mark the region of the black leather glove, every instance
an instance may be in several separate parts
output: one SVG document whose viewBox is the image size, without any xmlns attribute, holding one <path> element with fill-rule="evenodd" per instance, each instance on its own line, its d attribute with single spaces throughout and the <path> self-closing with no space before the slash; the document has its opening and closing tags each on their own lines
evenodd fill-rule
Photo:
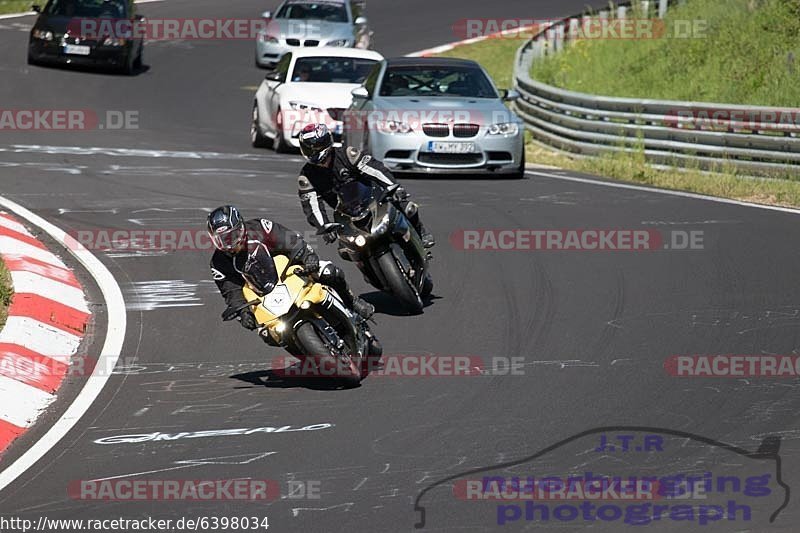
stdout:
<svg viewBox="0 0 800 533">
<path fill-rule="evenodd" d="M 327 244 L 331 244 L 337 241 L 338 239 L 338 235 L 336 231 L 332 230 L 323 234 L 323 239 Z"/>
<path fill-rule="evenodd" d="M 245 328 L 252 331 L 258 328 L 258 326 L 255 315 L 249 308 L 245 308 L 239 313 L 240 321 L 241 325 Z"/>
<path fill-rule="evenodd" d="M 320 266 L 320 261 L 318 255 L 313 253 L 306 257 L 304 262 L 304 266 L 305 270 L 309 273 L 313 273 L 318 271 Z"/>
</svg>

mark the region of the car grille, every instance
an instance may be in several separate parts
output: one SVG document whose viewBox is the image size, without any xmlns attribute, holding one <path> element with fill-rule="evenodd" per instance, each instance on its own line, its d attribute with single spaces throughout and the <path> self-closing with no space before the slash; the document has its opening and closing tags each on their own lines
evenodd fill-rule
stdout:
<svg viewBox="0 0 800 533">
<path fill-rule="evenodd" d="M 292 46 L 300 46 L 301 44 L 300 39 L 294 38 L 287 38 L 286 41 L 287 45 Z M 305 40 L 303 45 L 309 47 L 315 47 L 319 45 L 320 41 L 318 40 Z"/>
<path fill-rule="evenodd" d="M 63 44 L 73 44 L 89 46 L 97 46 L 98 41 L 94 39 L 85 39 L 78 36 L 67 33 L 61 37 Z M 57 39 L 60 37 L 56 35 L 53 39 Z"/>
<path fill-rule="evenodd" d="M 460 165 L 477 164 L 481 162 L 483 157 L 481 153 L 455 154 L 420 152 L 418 155 L 419 162 L 424 163 L 442 165 Z"/>
<path fill-rule="evenodd" d="M 440 124 L 428 123 L 423 125 L 423 131 L 427 136 L 434 137 L 447 137 L 450 132 L 448 124 Z"/>
<path fill-rule="evenodd" d="M 338 121 L 342 121 L 345 110 L 344 108 L 328 108 L 327 111 L 333 120 Z"/>
<path fill-rule="evenodd" d="M 455 124 L 453 128 L 453 133 L 454 137 L 463 138 L 468 138 L 473 137 L 477 135 L 479 130 L 479 125 L 473 124 Z"/>
</svg>

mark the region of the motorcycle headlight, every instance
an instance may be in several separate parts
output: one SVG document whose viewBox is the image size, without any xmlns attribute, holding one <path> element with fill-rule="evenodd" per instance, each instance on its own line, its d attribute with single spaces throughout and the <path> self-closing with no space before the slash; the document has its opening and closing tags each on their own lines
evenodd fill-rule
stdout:
<svg viewBox="0 0 800 533">
<path fill-rule="evenodd" d="M 399 121 L 387 120 L 389 121 L 378 121 L 376 124 L 377 129 L 382 133 L 395 134 L 406 134 L 410 133 L 414 130 L 408 123 Z"/>
<path fill-rule="evenodd" d="M 363 235 L 359 235 L 354 239 L 355 244 L 359 247 L 363 247 L 366 243 L 366 239 Z"/>
<path fill-rule="evenodd" d="M 33 31 L 33 37 L 37 39 L 48 41 L 52 41 L 54 38 L 53 32 L 45 30 L 37 30 L 39 29 Z"/>
<path fill-rule="evenodd" d="M 296 111 L 312 112 L 317 113 L 322 113 L 323 109 L 314 105 L 314 104 L 296 101 L 289 101 L 290 108 Z"/>
<path fill-rule="evenodd" d="M 123 38 L 118 38 L 106 37 L 103 42 L 103 46 L 107 46 L 118 47 L 126 45 L 126 40 Z"/>
<path fill-rule="evenodd" d="M 373 235 L 378 235 L 382 234 L 386 232 L 389 226 L 390 222 L 390 213 L 386 213 L 379 223 L 372 232 Z"/>
<path fill-rule="evenodd" d="M 286 330 L 286 326 L 285 322 L 278 322 L 278 323 L 275 327 L 275 331 L 280 334 L 281 334 Z"/>
<path fill-rule="evenodd" d="M 516 135 L 519 131 L 519 127 L 517 123 L 500 123 L 498 124 L 493 124 L 489 127 L 488 131 L 488 135 Z"/>
<path fill-rule="evenodd" d="M 346 39 L 338 39 L 340 40 L 336 40 L 330 41 L 328 42 L 328 46 L 339 47 L 348 47 L 350 42 Z"/>
</svg>

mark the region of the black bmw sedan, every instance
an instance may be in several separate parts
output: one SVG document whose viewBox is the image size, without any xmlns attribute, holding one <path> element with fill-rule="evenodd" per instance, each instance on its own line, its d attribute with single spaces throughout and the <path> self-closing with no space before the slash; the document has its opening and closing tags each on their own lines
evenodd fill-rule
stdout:
<svg viewBox="0 0 800 533">
<path fill-rule="evenodd" d="M 131 75 L 142 66 L 143 38 L 132 29 L 144 19 L 136 14 L 133 0 L 48 0 L 45 6 L 34 5 L 33 10 L 40 13 L 29 36 L 28 64 L 54 63 L 108 68 Z M 113 28 L 113 31 L 99 32 L 98 28 Z"/>
</svg>

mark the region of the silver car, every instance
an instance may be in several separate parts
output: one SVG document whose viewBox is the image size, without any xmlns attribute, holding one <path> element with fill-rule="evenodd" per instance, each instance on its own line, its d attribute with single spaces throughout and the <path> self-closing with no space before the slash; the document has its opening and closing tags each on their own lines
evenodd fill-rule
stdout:
<svg viewBox="0 0 800 533">
<path fill-rule="evenodd" d="M 503 103 L 519 97 L 515 91 L 498 91 L 485 71 L 475 61 L 446 58 L 406 58 L 386 59 L 375 67 L 362 86 L 352 91 L 354 101 L 345 114 L 343 143 L 360 148 L 380 160 L 393 172 L 458 173 L 489 173 L 520 177 L 524 175 L 525 155 L 523 122 Z"/>
<path fill-rule="evenodd" d="M 255 63 L 258 67 L 273 68 L 284 54 L 299 47 L 335 46 L 367 49 L 371 47 L 372 34 L 365 13 L 365 0 L 325 0 L 321 1 L 303 0 L 286 0 L 279 7 L 274 15 L 268 11 L 263 13 L 262 17 L 269 20 L 267 26 L 259 32 L 257 37 Z"/>
</svg>

